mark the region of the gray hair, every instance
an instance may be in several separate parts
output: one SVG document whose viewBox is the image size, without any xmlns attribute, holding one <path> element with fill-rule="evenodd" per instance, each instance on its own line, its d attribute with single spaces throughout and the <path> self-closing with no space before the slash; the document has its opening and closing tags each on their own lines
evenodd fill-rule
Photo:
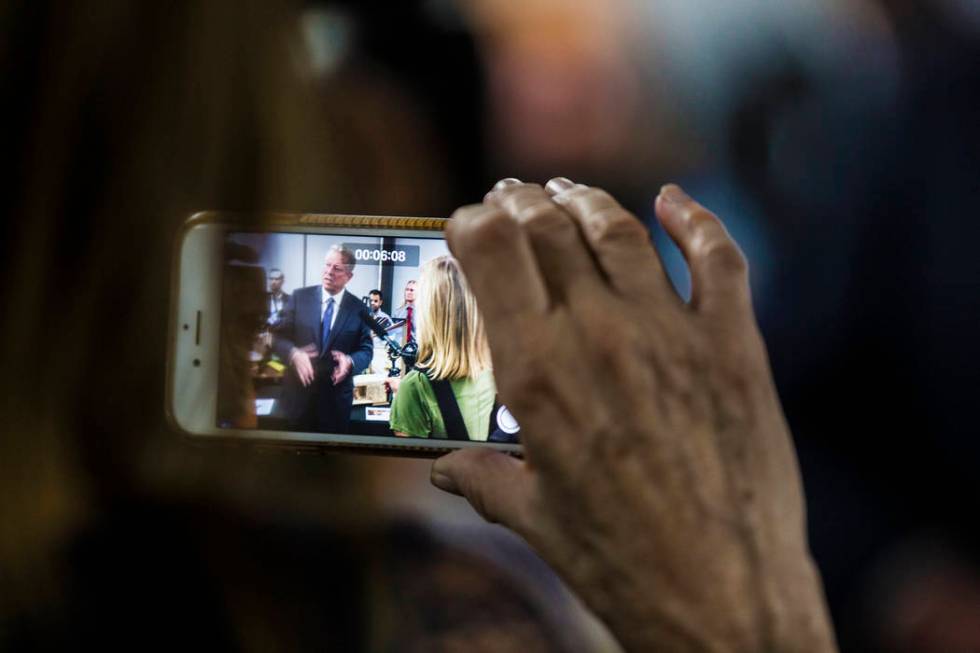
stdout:
<svg viewBox="0 0 980 653">
<path fill-rule="evenodd" d="M 348 265 L 348 272 L 352 273 L 356 264 L 356 259 L 353 251 L 346 248 L 342 245 L 335 244 L 330 247 L 325 257 L 325 258 L 332 253 L 338 253 L 341 257 L 345 265 Z"/>
</svg>

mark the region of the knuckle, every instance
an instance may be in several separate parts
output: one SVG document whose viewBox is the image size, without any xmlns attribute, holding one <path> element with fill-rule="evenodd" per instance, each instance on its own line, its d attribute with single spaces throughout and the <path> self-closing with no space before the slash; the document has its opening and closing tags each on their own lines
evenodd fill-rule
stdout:
<svg viewBox="0 0 980 653">
<path fill-rule="evenodd" d="M 541 200 L 543 198 L 547 198 L 547 195 L 541 186 L 534 184 L 522 184 L 505 187 L 492 192 L 490 196 L 493 204 L 515 215 L 519 212 L 520 207 L 526 204 Z"/>
<path fill-rule="evenodd" d="M 480 206 L 480 210 L 466 216 L 464 220 L 455 225 L 451 234 L 453 244 L 465 253 L 471 247 L 479 247 L 492 246 L 512 240 L 517 234 L 518 228 L 509 215 L 498 209 Z"/>
<path fill-rule="evenodd" d="M 619 207 L 618 202 L 604 190 L 595 187 L 581 186 L 565 191 L 561 196 L 561 203 L 573 213 L 577 214 L 583 221 L 590 220 L 597 213 L 608 208 Z"/>
<path fill-rule="evenodd" d="M 695 207 L 689 211 L 687 216 L 691 237 L 690 241 L 694 255 L 702 264 L 706 263 L 719 268 L 723 271 L 736 272 L 746 272 L 748 267 L 747 262 L 741 250 L 727 232 L 719 219 L 711 212 L 701 207 Z"/>
<path fill-rule="evenodd" d="M 690 229 L 694 232 L 706 229 L 711 229 L 720 224 L 719 220 L 715 214 L 700 205 L 696 205 L 687 209 L 685 217 Z"/>
<path fill-rule="evenodd" d="M 518 221 L 530 231 L 553 232 L 570 226 L 570 221 L 557 208 L 551 201 L 538 201 L 521 208 L 517 214 Z"/>
<path fill-rule="evenodd" d="M 609 245 L 627 244 L 631 245 L 642 242 L 648 238 L 646 228 L 633 216 L 619 207 L 608 207 L 600 210 L 588 218 L 588 231 L 592 240 L 598 244 Z"/>
<path fill-rule="evenodd" d="M 520 183 L 506 186 L 495 191 L 497 197 L 502 199 L 526 196 L 530 194 L 536 195 L 544 193 L 544 189 L 540 184 L 534 183 Z"/>
<path fill-rule="evenodd" d="M 718 217 L 713 213 L 699 204 L 690 204 L 685 211 L 688 223 L 694 226 L 718 222 Z"/>
<path fill-rule="evenodd" d="M 618 206 L 616 200 L 607 192 L 601 188 L 586 186 L 582 186 L 566 191 L 566 196 L 574 203 L 587 211 L 593 211 L 611 206 Z"/>
<path fill-rule="evenodd" d="M 748 272 L 748 263 L 742 252 L 734 242 L 727 238 L 723 239 L 718 238 L 707 242 L 702 245 L 698 253 L 698 257 L 713 269 L 725 273 L 742 275 Z"/>
<path fill-rule="evenodd" d="M 700 246 L 716 237 L 723 228 L 717 217 L 711 212 L 699 206 L 696 206 L 687 210 L 684 217 L 687 229 L 687 239 L 691 246 L 696 249 Z"/>
</svg>

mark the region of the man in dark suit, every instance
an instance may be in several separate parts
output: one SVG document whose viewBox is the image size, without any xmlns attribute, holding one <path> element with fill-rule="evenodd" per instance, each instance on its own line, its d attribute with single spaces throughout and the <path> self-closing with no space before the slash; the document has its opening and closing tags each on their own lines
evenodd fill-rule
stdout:
<svg viewBox="0 0 980 653">
<path fill-rule="evenodd" d="M 280 359 L 289 363 L 281 396 L 282 411 L 292 429 L 340 433 L 348 432 L 353 396 L 353 375 L 369 366 L 373 354 L 372 333 L 360 316 L 365 311 L 363 303 L 344 288 L 352 277 L 355 264 L 353 252 L 335 245 L 326 254 L 321 284 L 302 288 L 295 291 L 282 313 L 282 320 L 273 334 L 273 349 Z"/>
</svg>

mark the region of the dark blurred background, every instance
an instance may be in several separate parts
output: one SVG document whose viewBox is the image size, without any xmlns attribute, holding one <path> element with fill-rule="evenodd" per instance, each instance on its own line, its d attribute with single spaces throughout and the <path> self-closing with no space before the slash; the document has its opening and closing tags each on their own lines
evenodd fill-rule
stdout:
<svg viewBox="0 0 980 653">
<path fill-rule="evenodd" d="M 971 0 L 794 0 L 781 3 L 672 0 L 597 0 L 569 3 L 554 0 L 430 2 L 342 2 L 309 4 L 302 22 L 323 94 L 341 118 L 347 155 L 357 170 L 349 204 L 329 209 L 446 215 L 457 205 L 477 201 L 496 179 L 509 175 L 540 183 L 555 175 L 606 187 L 653 227 L 652 202 L 661 183 L 675 179 L 725 220 L 750 259 L 756 305 L 784 405 L 798 445 L 808 500 L 811 538 L 842 646 L 847 650 L 980 650 L 980 570 L 977 559 L 980 439 L 974 412 L 980 393 L 980 225 L 980 5 Z M 679 290 L 689 285 L 678 255 L 655 229 Z"/>
<path fill-rule="evenodd" d="M 0 584 L 16 577 L 35 542 L 71 540 L 76 524 L 94 524 L 70 547 L 65 569 L 47 567 L 68 620 L 40 611 L 21 618 L 21 604 L 0 588 L 0 646 L 6 623 L 17 642 L 45 641 L 48 632 L 59 647 L 83 632 L 96 642 L 111 632 L 97 628 L 101 603 L 125 604 L 132 588 L 161 587 L 157 601 L 188 595 L 203 628 L 222 622 L 206 615 L 245 614 L 235 638 L 215 629 L 217 646 L 270 650 L 267 634 L 333 617 L 296 640 L 318 643 L 342 622 L 352 636 L 377 625 L 344 593 L 306 595 L 309 587 L 361 587 L 371 584 L 330 571 L 368 569 L 385 586 L 418 576 L 416 550 L 435 558 L 433 543 L 410 528 L 369 540 L 402 554 L 400 565 L 377 573 L 377 556 L 337 532 L 358 532 L 362 490 L 372 506 L 438 533 L 451 551 L 502 538 L 496 557 L 522 561 L 522 544 L 483 524 L 462 501 L 431 489 L 426 461 L 336 456 L 288 461 L 252 453 L 179 449 L 162 425 L 167 275 L 173 235 L 185 212 L 206 207 L 447 216 L 459 205 L 477 202 L 499 177 L 541 182 L 558 175 L 608 189 L 649 225 L 680 293 L 690 288 L 679 254 L 654 223 L 651 204 L 661 184 L 674 180 L 722 217 L 748 256 L 758 316 L 802 463 L 811 539 L 843 651 L 980 651 L 980 430 L 973 415 L 980 398 L 980 4 L 976 0 L 406 0 L 178 5 L 104 3 L 101 11 L 19 2 L 3 15 L 4 149 L 14 167 L 3 179 L 2 194 L 16 210 L 2 226 L 5 441 L 0 442 L 4 507 L 21 509 L 0 527 Z M 315 90 L 312 97 L 275 92 L 281 74 L 269 25 L 287 24 L 293 31 L 285 61 Z M 559 605 L 554 580 L 531 561 L 511 575 L 534 580 L 547 604 Z M 419 623 L 453 623 L 452 610 L 409 597 Z M 56 323 L 24 316 L 59 296 L 64 312 Z M 457 569 L 420 574 L 468 587 L 464 560 Z M 554 650 L 612 647 L 593 623 L 590 638 Z M 45 399 L 52 378 L 64 378 L 61 396 L 77 395 L 77 405 Z M 138 601 L 123 621 L 145 638 Z M 87 330 L 63 334 L 70 314 L 85 316 Z M 63 419 L 45 432 L 45 404 Z M 297 138 L 288 125 L 320 125 Z M 335 650 L 367 650 L 333 637 Z M 22 573 L 19 593 L 38 578 Z"/>
</svg>

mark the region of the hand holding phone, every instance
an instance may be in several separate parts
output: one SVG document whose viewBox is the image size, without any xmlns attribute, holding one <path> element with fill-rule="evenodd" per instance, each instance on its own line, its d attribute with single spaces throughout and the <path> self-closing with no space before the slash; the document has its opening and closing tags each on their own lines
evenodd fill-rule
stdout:
<svg viewBox="0 0 980 653">
<path fill-rule="evenodd" d="M 690 264 L 694 292 L 690 303 L 683 302 L 670 285 L 644 225 L 603 191 L 556 178 L 547 188 L 505 179 L 480 204 L 459 209 L 446 232 L 450 246 L 466 272 L 486 319 L 502 396 L 523 426 L 524 461 L 487 451 L 456 451 L 433 465 L 434 484 L 465 496 L 488 520 L 508 526 L 524 537 L 566 580 L 611 629 L 626 650 L 835 651 L 818 573 L 808 553 L 801 485 L 791 439 L 776 396 L 764 346 L 751 310 L 746 261 L 718 219 L 675 186 L 665 187 L 655 203 L 658 218 Z M 506 276 L 500 273 L 500 261 L 508 261 Z"/>
</svg>

